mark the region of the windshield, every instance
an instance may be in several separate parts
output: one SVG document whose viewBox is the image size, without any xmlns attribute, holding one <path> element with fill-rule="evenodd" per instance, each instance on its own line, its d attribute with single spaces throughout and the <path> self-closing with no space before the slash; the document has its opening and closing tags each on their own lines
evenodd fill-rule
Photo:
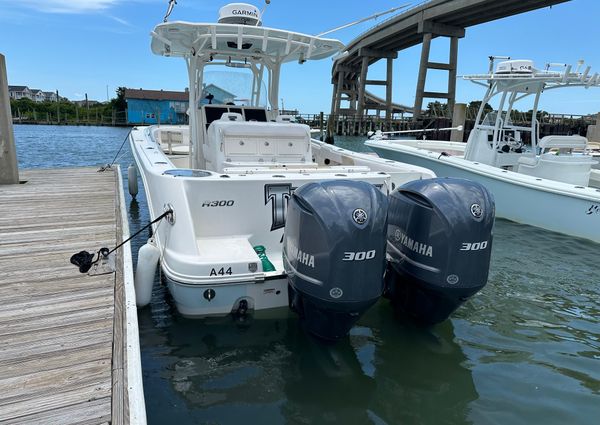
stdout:
<svg viewBox="0 0 600 425">
<path fill-rule="evenodd" d="M 227 71 L 223 70 L 207 71 L 204 74 L 202 94 L 199 103 L 202 104 L 222 104 L 267 107 L 267 90 L 265 84 L 261 80 L 260 87 L 253 86 L 254 77 L 251 69 L 241 69 L 234 71 Z"/>
<path fill-rule="evenodd" d="M 498 115 L 497 111 L 491 111 L 486 114 L 482 122 L 483 125 L 490 126 L 495 126 L 496 120 Z M 501 117 L 502 117 L 502 121 L 504 126 L 512 126 L 512 121 L 510 117 L 509 116 L 507 120 L 506 113 L 506 111 L 503 111 Z"/>
</svg>

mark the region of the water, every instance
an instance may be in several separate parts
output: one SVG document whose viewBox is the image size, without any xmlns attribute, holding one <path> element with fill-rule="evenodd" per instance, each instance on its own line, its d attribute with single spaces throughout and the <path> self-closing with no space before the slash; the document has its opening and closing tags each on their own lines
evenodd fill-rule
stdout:
<svg viewBox="0 0 600 425">
<path fill-rule="evenodd" d="M 349 337 L 332 346 L 324 346 L 302 332 L 295 317 L 283 310 L 277 317 L 257 318 L 246 324 L 233 323 L 230 319 L 190 320 L 178 315 L 164 286 L 156 282 L 150 307 L 138 311 L 148 423 L 207 424 L 424 424 L 598 424 L 600 420 L 600 273 L 598 269 L 600 245 L 502 220 L 496 220 L 489 284 L 454 314 L 450 320 L 426 330 L 395 318 L 388 302 L 382 300 L 361 319 Z M 20 167 L 41 167 L 103 164 L 111 161 L 126 135 L 127 129 L 90 127 L 15 126 Z M 126 194 L 132 234 L 149 220 L 143 190 L 135 202 Z M 361 138 L 337 138 L 338 145 L 362 151 Z M 125 170 L 132 159 L 125 145 L 121 163 Z M 134 241 L 134 254 L 147 237 L 145 233 Z"/>
</svg>

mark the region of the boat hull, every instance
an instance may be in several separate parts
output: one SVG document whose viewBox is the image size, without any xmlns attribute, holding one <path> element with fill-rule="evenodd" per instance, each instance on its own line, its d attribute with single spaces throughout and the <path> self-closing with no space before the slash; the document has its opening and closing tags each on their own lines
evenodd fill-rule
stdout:
<svg viewBox="0 0 600 425">
<path fill-rule="evenodd" d="M 495 198 L 496 210 L 496 217 L 534 226 L 557 232 L 600 242 L 600 190 L 587 187 L 575 186 L 549 180 L 532 177 L 455 157 L 442 155 L 436 152 L 426 151 L 387 142 L 376 141 L 365 143 L 382 157 L 431 169 L 439 176 L 464 178 L 479 182 L 491 191 Z"/>
<path fill-rule="evenodd" d="M 231 284 L 187 284 L 165 277 L 170 292 L 174 300 L 177 310 L 184 316 L 194 318 L 210 316 L 224 316 L 230 314 L 238 314 L 243 315 L 258 310 L 265 310 L 284 307 L 288 307 L 288 290 L 286 277 L 255 282 L 250 281 Z M 246 300 L 245 313 L 240 310 L 242 300 Z"/>
</svg>

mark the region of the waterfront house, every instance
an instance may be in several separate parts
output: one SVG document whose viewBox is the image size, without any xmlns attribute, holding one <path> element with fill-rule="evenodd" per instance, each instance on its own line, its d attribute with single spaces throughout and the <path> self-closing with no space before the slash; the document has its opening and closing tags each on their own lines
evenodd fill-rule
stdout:
<svg viewBox="0 0 600 425">
<path fill-rule="evenodd" d="M 36 102 L 44 102 L 45 100 L 45 96 L 43 91 L 39 89 L 30 89 L 31 93 L 31 99 Z"/>
<path fill-rule="evenodd" d="M 188 108 L 189 100 L 189 93 L 187 91 L 176 91 L 154 90 L 132 89 L 125 89 L 125 99 L 127 103 L 127 124 L 187 124 L 188 118 L 186 113 Z"/>
<path fill-rule="evenodd" d="M 43 92 L 44 96 L 44 100 L 46 101 L 55 102 L 58 100 L 57 95 L 55 92 L 47 91 L 45 91 Z"/>
<path fill-rule="evenodd" d="M 31 89 L 26 86 L 9 85 L 9 95 L 11 99 L 17 100 L 25 98 L 30 99 L 36 102 L 42 102 L 46 101 L 57 102 L 57 95 L 55 92 L 51 92 L 43 91 L 39 89 Z"/>
<path fill-rule="evenodd" d="M 26 86 L 16 86 L 10 85 L 8 86 L 9 92 L 9 97 L 12 99 L 18 100 L 23 98 L 27 98 L 31 99 L 32 98 L 31 94 L 31 90 Z"/>
</svg>

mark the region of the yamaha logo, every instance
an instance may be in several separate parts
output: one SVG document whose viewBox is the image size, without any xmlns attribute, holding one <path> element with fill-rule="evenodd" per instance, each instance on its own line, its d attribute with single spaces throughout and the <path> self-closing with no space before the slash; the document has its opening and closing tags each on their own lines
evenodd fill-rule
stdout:
<svg viewBox="0 0 600 425">
<path fill-rule="evenodd" d="M 453 285 L 457 284 L 459 282 L 459 278 L 457 275 L 453 274 L 447 276 L 446 280 L 448 284 Z"/>
<path fill-rule="evenodd" d="M 332 298 L 336 299 L 340 298 L 343 294 L 343 293 L 342 289 L 335 287 L 331 289 L 329 293 Z"/>
<path fill-rule="evenodd" d="M 360 225 L 364 224 L 367 220 L 368 217 L 366 212 L 362 209 L 358 208 L 353 211 L 352 217 L 355 222 Z"/>
<path fill-rule="evenodd" d="M 483 211 L 480 205 L 476 203 L 474 204 L 472 204 L 470 208 L 471 213 L 476 219 L 480 219 L 482 216 Z"/>
</svg>

